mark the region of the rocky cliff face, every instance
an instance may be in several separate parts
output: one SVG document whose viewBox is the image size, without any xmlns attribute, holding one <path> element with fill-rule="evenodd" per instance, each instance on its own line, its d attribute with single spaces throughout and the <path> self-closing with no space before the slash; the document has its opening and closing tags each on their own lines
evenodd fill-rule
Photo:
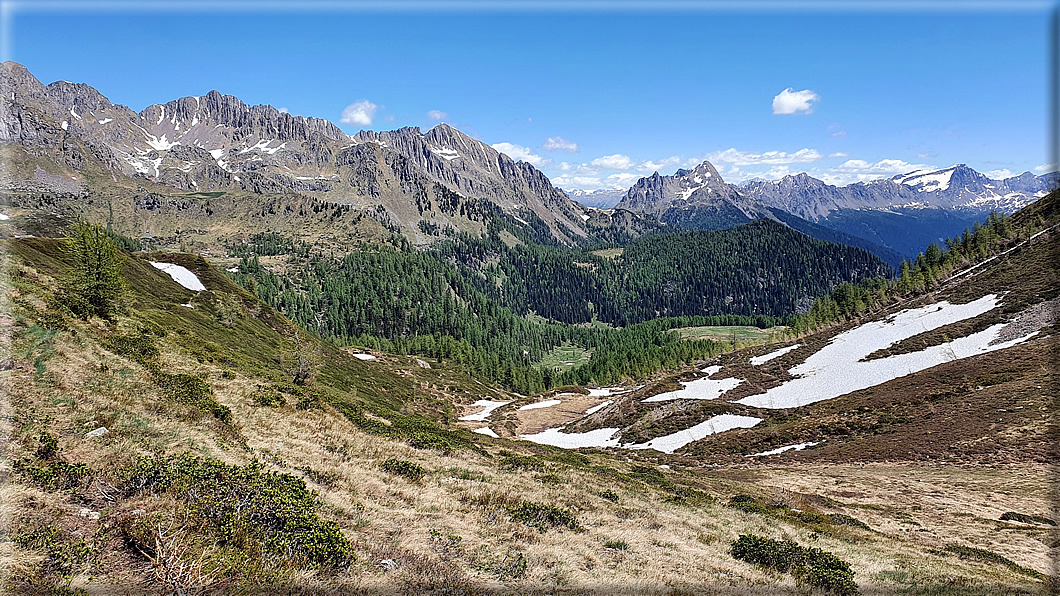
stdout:
<svg viewBox="0 0 1060 596">
<path fill-rule="evenodd" d="M 91 86 L 61 81 L 44 86 L 17 62 L 0 64 L 0 143 L 64 182 L 74 179 L 84 187 L 121 179 L 154 183 L 182 191 L 239 191 L 255 193 L 307 193 L 332 202 L 385 211 L 388 219 L 412 236 L 421 219 L 441 227 L 469 231 L 483 227 L 488 210 L 462 208 L 458 203 L 488 202 L 523 220 L 532 214 L 546 223 L 557 239 L 570 244 L 586 236 L 585 208 L 567 198 L 530 164 L 517 161 L 443 123 L 422 134 L 416 127 L 378 133 L 366 131 L 351 138 L 328 120 L 293 116 L 266 105 L 248 106 L 235 97 L 214 92 L 149 106 L 139 113 L 111 102 Z M 43 184 L 25 167 L 4 170 L 3 179 L 9 189 Z"/>
<path fill-rule="evenodd" d="M 720 229 L 763 218 L 775 219 L 764 205 L 743 195 L 734 187 L 725 182 L 711 163 L 704 162 L 692 170 L 679 169 L 673 176 L 662 176 L 657 172 L 646 178 L 641 178 L 618 204 L 616 208 L 655 215 L 663 222 L 679 227 L 694 229 Z"/>
<path fill-rule="evenodd" d="M 741 192 L 770 206 L 782 209 L 806 219 L 817 221 L 838 210 L 851 209 L 888 210 L 899 209 L 912 210 L 930 208 L 956 211 L 970 214 L 987 213 L 992 210 L 1011 213 L 1043 196 L 1057 187 L 1058 176 L 1054 173 L 1036 177 L 1029 172 L 1001 180 L 994 180 L 960 163 L 946 169 L 916 171 L 890 178 L 838 187 L 803 174 L 788 176 L 776 181 L 753 181 L 740 186 Z"/>
</svg>

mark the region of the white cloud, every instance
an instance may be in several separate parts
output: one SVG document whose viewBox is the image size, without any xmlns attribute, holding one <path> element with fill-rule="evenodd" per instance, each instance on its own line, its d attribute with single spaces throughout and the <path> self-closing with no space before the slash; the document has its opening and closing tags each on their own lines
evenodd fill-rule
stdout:
<svg viewBox="0 0 1060 596">
<path fill-rule="evenodd" d="M 506 142 L 491 145 L 494 149 L 509 156 L 514 160 L 527 162 L 539 168 L 551 165 L 552 161 L 548 159 L 536 154 L 530 149 L 526 147 Z"/>
<path fill-rule="evenodd" d="M 844 152 L 834 152 L 836 153 L 829 154 L 828 157 L 833 158 L 837 158 L 848 157 L 849 155 L 848 153 Z"/>
<path fill-rule="evenodd" d="M 547 137 L 543 147 L 547 151 L 558 151 L 560 150 L 575 154 L 578 150 L 578 145 L 576 142 L 568 141 L 560 137 Z"/>
<path fill-rule="evenodd" d="M 597 158 L 591 161 L 590 165 L 606 169 L 619 170 L 629 169 L 633 166 L 633 162 L 628 156 L 620 154 L 615 154 Z"/>
<path fill-rule="evenodd" d="M 563 175 L 551 178 L 552 184 L 567 190 L 596 190 L 604 187 L 603 183 L 598 177 L 588 176 Z"/>
<path fill-rule="evenodd" d="M 898 159 L 883 159 L 876 162 L 870 162 L 858 159 L 853 159 L 831 168 L 818 175 L 810 174 L 830 184 L 844 185 L 856 182 L 865 182 L 924 169 L 935 169 L 934 165 L 914 164 Z"/>
<path fill-rule="evenodd" d="M 610 175 L 605 178 L 605 182 L 615 188 L 628 188 L 643 176 L 638 174 L 629 172 L 623 172 Z"/>
<path fill-rule="evenodd" d="M 277 110 L 281 113 L 287 114 L 289 111 L 287 107 L 281 107 Z"/>
<path fill-rule="evenodd" d="M 680 164 L 682 158 L 675 156 L 665 158 L 658 160 L 660 161 L 647 160 L 637 165 L 637 171 L 644 173 L 650 174 L 656 171 L 663 171 Z"/>
<path fill-rule="evenodd" d="M 820 96 L 814 92 L 808 89 L 794 92 L 792 88 L 788 88 L 773 98 L 773 114 L 794 114 L 800 112 L 811 113 L 813 108 L 812 103 L 820 100 Z"/>
<path fill-rule="evenodd" d="M 1015 176 L 1016 174 L 1005 168 L 984 172 L 982 173 L 990 179 L 999 180 Z"/>
<path fill-rule="evenodd" d="M 438 110 L 431 110 L 427 112 L 427 117 L 433 120 L 440 121 L 448 118 L 448 114 L 442 111 Z"/>
<path fill-rule="evenodd" d="M 358 126 L 370 126 L 378 108 L 377 105 L 367 100 L 362 100 L 348 106 L 343 110 L 340 122 L 346 124 Z"/>
<path fill-rule="evenodd" d="M 763 153 L 739 151 L 734 148 L 711 153 L 706 156 L 707 161 L 739 165 L 755 165 L 760 164 L 764 165 L 798 163 L 808 163 L 817 161 L 823 158 L 822 154 L 815 149 L 804 148 L 792 153 L 780 151 L 768 151 Z"/>
<path fill-rule="evenodd" d="M 1053 172 L 1057 171 L 1057 163 L 1049 163 L 1040 165 L 1034 168 L 1034 171 L 1040 173 L 1040 174 L 1044 173 Z"/>
</svg>

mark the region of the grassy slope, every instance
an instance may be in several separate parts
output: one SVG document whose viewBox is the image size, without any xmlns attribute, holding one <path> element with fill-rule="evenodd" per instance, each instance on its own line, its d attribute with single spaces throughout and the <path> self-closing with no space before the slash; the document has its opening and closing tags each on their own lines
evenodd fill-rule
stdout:
<svg viewBox="0 0 1060 596">
<path fill-rule="evenodd" d="M 310 586 L 412 593 L 446 587 L 459 594 L 508 589 L 518 593 L 549 592 L 718 593 L 797 592 L 793 579 L 732 559 L 729 543 L 744 532 L 789 539 L 837 553 L 852 564 L 865 591 L 909 588 L 912 593 L 1021 593 L 1039 584 L 1033 576 L 995 563 L 962 559 L 914 541 L 892 526 L 909 516 L 907 507 L 881 512 L 781 489 L 799 475 L 771 479 L 694 468 L 648 453 L 571 453 L 517 442 L 497 441 L 444 427 L 478 398 L 501 399 L 507 396 L 434 362 L 425 370 L 413 360 L 384 355 L 377 361 L 362 362 L 322 343 L 310 342 L 319 364 L 316 406 L 299 410 L 294 394 L 272 408 L 254 403 L 260 386 L 290 389 L 275 357 L 294 348 L 292 327 L 197 257 L 175 254 L 152 256 L 193 269 L 210 291 L 193 296 L 136 256 L 127 262 L 128 310 L 115 325 L 69 321 L 69 330 L 49 330 L 35 324 L 68 264 L 54 240 L 20 240 L 7 244 L 1 320 L 6 363 L 0 376 L 4 391 L 3 432 L 12 438 L 4 461 L 2 563 L 5 585 L 19 589 L 55 583 L 98 589 L 117 584 L 155 590 L 159 583 L 151 562 L 121 539 L 118 527 L 141 514 L 172 522 L 178 511 L 170 494 L 117 495 L 107 487 L 121 486 L 122 472 L 138 454 L 198 453 L 238 466 L 257 458 L 269 469 L 303 478 L 321 497 L 320 515 L 338 522 L 358 558 L 347 569 L 313 572 L 292 567 L 223 569 L 222 562 L 235 560 L 230 545 L 217 550 L 206 532 L 181 534 L 189 550 L 175 558 L 194 563 L 202 552 L 228 588 L 287 580 Z M 158 326 L 166 332 L 155 340 L 165 372 L 198 374 L 209 383 L 217 401 L 231 409 L 234 421 L 227 425 L 161 395 L 142 366 L 103 347 L 106 338 Z M 12 470 L 11 462 L 33 457 L 41 430 L 57 435 L 61 458 L 86 464 L 94 471 L 83 484 L 64 490 L 45 489 Z M 738 492 L 804 509 L 866 517 L 878 533 L 780 513 L 745 513 L 722 505 Z M 551 529 L 544 533 L 515 519 L 508 510 L 525 500 L 551 505 L 575 516 L 580 529 Z M 425 468 L 425 475 L 415 482 L 379 469 L 388 457 L 411 461 Z M 41 527 L 55 529 L 59 549 L 10 540 Z M 100 439 L 85 438 L 86 430 L 105 425 L 111 432 Z M 450 449 L 415 449 L 416 442 L 445 447 Z M 88 551 L 72 548 L 83 536 Z M 668 471 L 654 466 L 663 461 L 674 463 Z"/>
</svg>

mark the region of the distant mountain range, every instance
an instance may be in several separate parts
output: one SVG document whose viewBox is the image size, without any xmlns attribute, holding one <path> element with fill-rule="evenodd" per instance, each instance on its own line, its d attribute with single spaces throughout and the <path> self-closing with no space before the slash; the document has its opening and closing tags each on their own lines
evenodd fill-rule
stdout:
<svg viewBox="0 0 1060 596">
<path fill-rule="evenodd" d="M 1029 172 L 1002 180 L 993 180 L 962 164 L 939 170 L 921 170 L 887 179 L 838 187 L 804 174 L 790 175 L 776 181 L 755 180 L 739 186 L 727 184 L 708 161 L 691 170 L 680 169 L 672 176 L 653 175 L 639 180 L 625 194 L 616 208 L 651 214 L 667 224 L 688 229 L 720 229 L 763 218 L 780 220 L 798 229 L 807 227 L 792 217 L 854 237 L 905 256 L 914 256 L 929 244 L 957 234 L 992 211 L 1011 213 L 1043 196 L 1056 187 L 1060 178 L 1056 172 L 1037 177 Z M 804 232 L 822 237 L 810 227 Z"/>
<path fill-rule="evenodd" d="M 171 205 L 176 213 L 172 226 L 180 227 L 187 212 L 212 213 L 218 204 L 191 205 L 196 200 L 221 196 L 235 204 L 239 197 L 290 197 L 283 205 L 260 206 L 262 215 L 305 213 L 310 199 L 352 208 L 421 246 L 458 233 L 482 234 L 499 217 L 510 226 L 522 226 L 535 238 L 567 245 L 622 242 L 667 229 L 722 229 L 759 219 L 773 219 L 816 238 L 867 248 L 894 266 L 902 256 L 913 256 L 931 242 L 956 234 L 994 209 L 1009 213 L 1057 187 L 1057 173 L 1037 177 L 1029 173 L 995 181 L 963 165 L 837 187 L 803 174 L 738 186 L 727 183 L 709 162 L 667 177 L 656 173 L 641 179 L 628 190 L 562 191 L 529 163 L 517 161 L 444 123 L 424 132 L 412 127 L 386 132 L 363 131 L 351 137 L 327 120 L 294 116 L 265 105 L 252 106 L 216 91 L 149 106 L 138 113 L 113 103 L 87 84 L 60 81 L 44 86 L 22 65 L 7 61 L 0 66 L 0 139 L 5 157 L 0 166 L 0 184 L 6 194 L 42 204 L 31 197 L 60 195 L 126 215 L 146 229 L 159 205 Z"/>
<path fill-rule="evenodd" d="M 302 195 L 365 210 L 390 228 L 401 231 L 422 245 L 439 233 L 478 232 L 499 212 L 570 245 L 589 236 L 591 227 L 607 226 L 607 214 L 594 214 L 552 186 L 548 178 L 530 164 L 517 161 L 443 123 L 424 133 L 416 128 L 348 136 L 328 120 L 290 115 L 267 105 L 248 106 L 235 97 L 214 92 L 149 106 L 139 113 L 113 103 L 89 85 L 60 81 L 44 86 L 22 65 L 6 61 L 0 68 L 0 138 L 7 156 L 0 179 L 8 193 L 115 194 L 118 187 L 131 187 L 162 194 L 178 191 Z"/>
</svg>

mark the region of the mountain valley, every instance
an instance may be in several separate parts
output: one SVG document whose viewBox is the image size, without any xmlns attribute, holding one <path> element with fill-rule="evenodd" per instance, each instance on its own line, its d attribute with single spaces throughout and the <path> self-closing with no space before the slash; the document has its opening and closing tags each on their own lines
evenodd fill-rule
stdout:
<svg viewBox="0 0 1060 596">
<path fill-rule="evenodd" d="M 0 431 L 5 437 L 1 582 L 12 593 L 705 594 L 1037 594 L 1058 590 L 1055 482 L 1060 220 L 1056 173 L 993 180 L 963 165 L 838 187 L 804 175 L 732 185 L 709 163 L 643 178 L 622 194 L 563 192 L 539 170 L 447 125 L 347 135 L 330 122 L 248 104 L 216 91 L 131 111 L 81 83 L 40 84 L 22 65 L 6 61 L 0 69 L 0 242 L 4 243 L 0 303 Z"/>
</svg>

